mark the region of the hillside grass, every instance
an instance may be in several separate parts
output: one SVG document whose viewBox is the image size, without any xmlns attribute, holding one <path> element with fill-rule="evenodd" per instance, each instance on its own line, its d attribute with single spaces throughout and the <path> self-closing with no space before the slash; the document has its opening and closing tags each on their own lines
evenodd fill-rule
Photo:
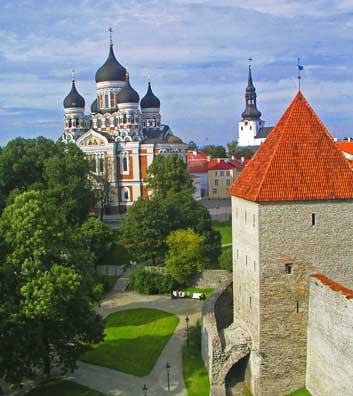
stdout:
<svg viewBox="0 0 353 396">
<path fill-rule="evenodd" d="M 179 318 L 175 315 L 164 311 L 154 309 L 140 308 L 116 312 L 108 316 L 105 320 L 104 341 L 90 347 L 91 349 L 81 356 L 81 360 L 87 363 L 110 368 L 119 371 L 141 377 L 148 375 L 151 371 L 165 346 L 174 332 L 179 322 Z"/>
</svg>

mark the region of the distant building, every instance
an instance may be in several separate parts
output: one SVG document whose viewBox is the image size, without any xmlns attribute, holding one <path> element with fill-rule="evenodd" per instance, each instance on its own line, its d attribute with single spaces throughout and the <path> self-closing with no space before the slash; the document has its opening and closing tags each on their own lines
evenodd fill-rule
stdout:
<svg viewBox="0 0 353 396">
<path fill-rule="evenodd" d="M 249 65 L 248 76 L 248 84 L 246 90 L 245 97 L 246 107 L 242 115 L 242 121 L 239 122 L 238 127 L 238 131 L 239 135 L 238 144 L 239 147 L 253 147 L 260 146 L 264 142 L 266 138 L 273 128 L 274 127 L 265 127 L 265 121 L 261 119 L 261 112 L 257 108 L 257 97 L 256 90 L 253 84 L 252 76 L 251 65 Z"/>
<path fill-rule="evenodd" d="M 204 198 L 208 196 L 208 166 L 210 161 L 210 157 L 206 154 L 202 152 L 198 151 L 194 151 L 188 150 L 187 160 L 188 172 L 193 176 L 199 178 L 200 182 L 200 189 L 201 197 Z"/>
<path fill-rule="evenodd" d="M 349 161 L 352 167 L 353 167 L 353 140 L 349 139 L 349 140 L 340 141 L 336 141 L 336 144 L 338 148 L 342 151 L 344 155 Z"/>
<path fill-rule="evenodd" d="M 67 143 L 71 142 L 77 144 L 87 156 L 90 162 L 92 175 L 98 189 L 109 184 L 109 197 L 108 208 L 111 213 L 122 212 L 140 197 L 147 196 L 148 192 L 145 180 L 147 173 L 147 169 L 156 155 L 168 155 L 172 153 L 178 153 L 186 163 L 187 151 L 187 145 L 179 138 L 175 136 L 168 125 L 162 124 L 160 109 L 160 101 L 153 92 L 149 81 L 146 95 L 140 100 L 139 95 L 131 85 L 129 75 L 125 67 L 120 64 L 116 58 L 113 49 L 113 44 L 111 39 L 108 57 L 102 67 L 97 71 L 95 76 L 97 97 L 92 104 L 90 115 L 85 115 L 85 99 L 78 93 L 74 76 L 72 80 L 72 89 L 64 101 L 64 131 L 60 140 Z"/>
<path fill-rule="evenodd" d="M 225 199 L 231 197 L 228 191 L 233 182 L 238 176 L 242 170 L 243 166 L 240 162 L 236 160 L 222 159 L 214 159 L 209 162 L 208 173 L 209 199 Z"/>
</svg>

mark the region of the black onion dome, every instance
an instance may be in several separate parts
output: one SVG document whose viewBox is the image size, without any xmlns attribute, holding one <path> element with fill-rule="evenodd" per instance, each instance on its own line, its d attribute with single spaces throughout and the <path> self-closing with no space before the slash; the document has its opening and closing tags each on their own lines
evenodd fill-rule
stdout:
<svg viewBox="0 0 353 396">
<path fill-rule="evenodd" d="M 63 104 L 64 108 L 84 108 L 85 106 L 85 101 L 84 99 L 78 92 L 75 85 L 75 81 L 72 81 L 72 87 L 70 92 L 64 100 Z"/>
<path fill-rule="evenodd" d="M 241 115 L 243 119 L 252 120 L 258 120 L 260 119 L 262 114 L 257 108 L 256 99 L 257 97 L 256 90 L 253 84 L 251 69 L 251 67 L 249 64 L 248 80 L 248 84 L 246 89 L 245 96 L 246 107 L 244 111 Z"/>
<path fill-rule="evenodd" d="M 146 94 L 142 99 L 140 103 L 141 108 L 159 108 L 160 106 L 160 100 L 154 94 L 151 88 L 151 84 L 149 81 L 148 85 L 148 89 Z"/>
<path fill-rule="evenodd" d="M 91 113 L 96 113 L 98 112 L 97 99 L 96 99 L 92 102 L 91 107 Z"/>
<path fill-rule="evenodd" d="M 98 70 L 95 77 L 96 83 L 107 81 L 125 81 L 126 71 L 125 67 L 120 64 L 116 58 L 113 50 L 113 46 L 111 44 L 108 57 L 106 61 Z"/>
<path fill-rule="evenodd" d="M 139 103 L 140 97 L 139 99 L 139 94 L 131 87 L 129 79 L 128 72 L 127 75 L 126 84 L 124 88 L 122 88 L 118 96 L 117 101 L 118 104 L 123 103 Z"/>
</svg>

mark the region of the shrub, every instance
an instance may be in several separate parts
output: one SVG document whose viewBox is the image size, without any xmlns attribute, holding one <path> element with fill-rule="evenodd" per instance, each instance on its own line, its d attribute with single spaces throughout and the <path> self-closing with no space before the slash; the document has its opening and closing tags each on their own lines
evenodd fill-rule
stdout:
<svg viewBox="0 0 353 396">
<path fill-rule="evenodd" d="M 230 247 L 223 249 L 222 253 L 219 260 L 219 264 L 220 268 L 226 270 L 230 272 L 232 272 L 233 268 L 232 257 L 232 248 Z"/>
<path fill-rule="evenodd" d="M 142 269 L 138 269 L 130 274 L 129 279 L 129 285 L 130 289 L 143 294 L 162 294 L 169 293 L 178 287 L 178 284 L 174 278 L 170 274 L 154 271 Z"/>
</svg>

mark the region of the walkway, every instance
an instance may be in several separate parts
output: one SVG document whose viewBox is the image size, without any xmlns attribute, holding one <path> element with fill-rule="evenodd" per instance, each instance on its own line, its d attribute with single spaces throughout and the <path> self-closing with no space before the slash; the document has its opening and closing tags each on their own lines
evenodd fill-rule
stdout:
<svg viewBox="0 0 353 396">
<path fill-rule="evenodd" d="M 191 325 L 195 324 L 200 315 L 202 301 L 187 299 L 171 299 L 165 296 L 145 296 L 130 292 L 123 293 L 113 292 L 108 295 L 106 299 L 99 309 L 99 313 L 104 317 L 116 311 L 134 308 L 152 308 L 164 310 L 175 314 L 179 316 L 180 322 L 175 332 L 160 356 L 153 370 L 148 376 L 141 378 L 126 374 L 110 369 L 79 362 L 79 368 L 75 373 L 67 378 L 97 390 L 108 396 L 124 396 L 143 395 L 142 388 L 145 383 L 148 388 L 148 396 L 162 396 L 166 395 L 183 396 L 188 396 L 183 379 L 182 368 L 182 356 L 181 351 L 185 336 L 185 317 L 189 316 Z M 167 389 L 167 375 L 165 366 L 168 361 L 171 365 L 170 376 L 170 393 Z"/>
</svg>

